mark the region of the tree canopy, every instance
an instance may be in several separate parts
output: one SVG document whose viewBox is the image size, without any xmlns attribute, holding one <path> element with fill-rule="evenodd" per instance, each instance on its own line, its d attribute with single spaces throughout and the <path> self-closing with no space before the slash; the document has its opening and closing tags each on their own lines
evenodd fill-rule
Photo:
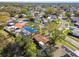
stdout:
<svg viewBox="0 0 79 59">
<path fill-rule="evenodd" d="M 61 40 L 65 39 L 65 35 L 62 33 L 63 32 L 56 29 L 52 31 L 51 36 L 51 40 L 54 46 L 56 44 L 54 43 L 58 40 L 63 39 Z"/>
</svg>

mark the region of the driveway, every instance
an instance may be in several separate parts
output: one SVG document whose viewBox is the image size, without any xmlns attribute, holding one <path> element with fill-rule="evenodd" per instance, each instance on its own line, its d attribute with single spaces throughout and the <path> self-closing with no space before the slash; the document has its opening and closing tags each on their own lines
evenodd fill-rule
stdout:
<svg viewBox="0 0 79 59">
<path fill-rule="evenodd" d="M 56 45 L 56 47 L 60 47 L 58 49 L 54 51 L 54 57 L 60 57 L 65 55 L 66 53 L 65 52 L 61 47 L 61 45 Z"/>
</svg>

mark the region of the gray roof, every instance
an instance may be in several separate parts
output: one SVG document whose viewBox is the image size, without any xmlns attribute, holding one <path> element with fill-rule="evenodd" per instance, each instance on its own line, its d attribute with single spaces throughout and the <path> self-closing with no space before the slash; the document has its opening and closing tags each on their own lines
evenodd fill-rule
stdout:
<svg viewBox="0 0 79 59">
<path fill-rule="evenodd" d="M 76 29 L 73 29 L 72 33 L 74 36 L 78 36 L 79 38 L 79 28 L 74 28 Z"/>
</svg>

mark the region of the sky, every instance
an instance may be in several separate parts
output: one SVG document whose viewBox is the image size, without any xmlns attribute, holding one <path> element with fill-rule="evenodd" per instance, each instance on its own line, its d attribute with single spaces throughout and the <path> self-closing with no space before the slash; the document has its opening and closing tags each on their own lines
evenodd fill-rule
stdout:
<svg viewBox="0 0 79 59">
<path fill-rule="evenodd" d="M 0 2 L 50 2 L 48 3 L 53 2 L 79 2 L 79 0 L 0 0 Z"/>
</svg>

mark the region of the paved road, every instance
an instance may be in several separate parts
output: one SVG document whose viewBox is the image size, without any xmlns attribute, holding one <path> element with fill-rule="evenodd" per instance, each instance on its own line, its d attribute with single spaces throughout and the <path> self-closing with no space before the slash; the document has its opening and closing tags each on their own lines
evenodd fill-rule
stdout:
<svg viewBox="0 0 79 59">
<path fill-rule="evenodd" d="M 79 42 L 78 42 L 71 38 L 67 37 L 66 38 L 65 40 L 69 42 L 78 48 L 79 48 Z"/>
</svg>

